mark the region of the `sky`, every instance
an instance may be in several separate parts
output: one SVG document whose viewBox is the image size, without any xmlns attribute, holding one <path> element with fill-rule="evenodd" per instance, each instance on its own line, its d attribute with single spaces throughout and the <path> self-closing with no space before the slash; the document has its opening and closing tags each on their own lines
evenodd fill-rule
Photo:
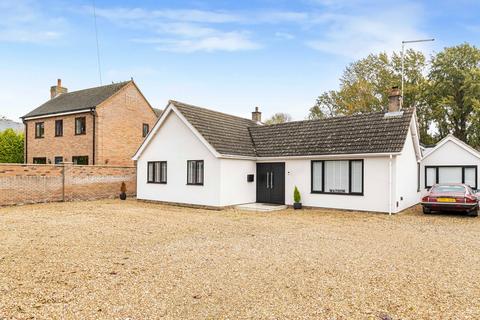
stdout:
<svg viewBox="0 0 480 320">
<path fill-rule="evenodd" d="M 439 1 L 307 0 L 289 1 L 285 0 L 217 1 L 187 0 L 95 1 L 100 58 L 101 82 L 99 75 L 93 11 L 94 1 L 67 0 L 0 0 L 0 114 L 15 120 L 48 100 L 50 87 L 61 77 L 64 86 L 73 91 L 133 78 L 151 104 L 157 108 L 165 108 L 169 98 L 249 118 L 255 106 L 259 106 L 264 119 L 277 112 L 288 112 L 296 120 L 305 119 L 317 96 L 324 91 L 338 89 L 340 75 L 348 64 L 371 53 L 400 51 L 402 40 L 435 38 L 435 42 L 411 45 L 429 56 L 445 47 L 467 42 L 480 47 L 480 0 Z"/>
</svg>

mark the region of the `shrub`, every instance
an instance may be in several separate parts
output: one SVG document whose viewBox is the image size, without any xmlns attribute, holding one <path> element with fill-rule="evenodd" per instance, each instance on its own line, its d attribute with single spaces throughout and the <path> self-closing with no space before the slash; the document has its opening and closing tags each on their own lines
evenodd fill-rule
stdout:
<svg viewBox="0 0 480 320">
<path fill-rule="evenodd" d="M 0 163 L 24 163 L 24 137 L 23 133 L 18 133 L 11 129 L 6 129 L 0 133 Z"/>
<path fill-rule="evenodd" d="M 294 200 L 295 203 L 300 203 L 301 199 L 301 196 L 299 191 L 297 187 L 298 186 L 295 186 L 294 191 L 294 196 L 293 194 Z"/>
</svg>

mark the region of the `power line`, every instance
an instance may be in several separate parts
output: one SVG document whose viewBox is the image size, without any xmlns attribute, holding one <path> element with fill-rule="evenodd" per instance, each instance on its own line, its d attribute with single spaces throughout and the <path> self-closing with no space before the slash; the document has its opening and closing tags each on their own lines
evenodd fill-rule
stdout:
<svg viewBox="0 0 480 320">
<path fill-rule="evenodd" d="M 95 29 L 96 44 L 97 58 L 98 70 L 100 85 L 102 85 L 102 79 L 101 66 L 100 55 L 99 42 L 98 33 L 97 20 L 96 13 L 95 0 L 92 0 L 93 4 L 94 25 Z"/>
</svg>

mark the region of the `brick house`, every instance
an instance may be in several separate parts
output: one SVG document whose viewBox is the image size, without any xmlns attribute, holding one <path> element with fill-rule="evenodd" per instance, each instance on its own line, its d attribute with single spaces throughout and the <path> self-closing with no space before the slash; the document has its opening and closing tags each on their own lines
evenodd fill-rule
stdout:
<svg viewBox="0 0 480 320">
<path fill-rule="evenodd" d="M 133 80 L 93 88 L 70 92 L 63 87 L 59 78 L 57 85 L 51 87 L 51 99 L 22 117 L 25 127 L 25 163 L 49 163 L 72 162 L 76 164 L 93 165 L 133 165 L 131 158 L 156 121 L 160 111 L 152 108 Z"/>
</svg>

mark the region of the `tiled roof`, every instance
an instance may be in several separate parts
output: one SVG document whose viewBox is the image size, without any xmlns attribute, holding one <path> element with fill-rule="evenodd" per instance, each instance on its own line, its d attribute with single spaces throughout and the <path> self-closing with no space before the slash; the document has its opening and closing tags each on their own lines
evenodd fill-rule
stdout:
<svg viewBox="0 0 480 320">
<path fill-rule="evenodd" d="M 200 134 L 221 154 L 260 157 L 302 156 L 383 153 L 391 153 L 400 152 L 404 145 L 414 109 L 405 109 L 397 115 L 387 116 L 382 112 L 327 118 L 328 119 L 298 121 L 272 125 L 259 125 L 250 120 L 190 105 L 175 101 L 171 101 Z"/>
<path fill-rule="evenodd" d="M 24 118 L 47 115 L 66 112 L 76 111 L 95 107 L 117 92 L 118 91 L 131 81 L 127 81 L 123 82 L 107 85 L 62 94 L 48 101 L 22 117 Z"/>
<path fill-rule="evenodd" d="M 250 156 L 254 157 L 256 156 L 248 128 L 252 126 L 256 126 L 256 123 L 248 119 L 243 118 L 211 110 L 190 105 L 176 101 L 170 101 L 195 128 L 220 154 L 233 155 Z"/>
<path fill-rule="evenodd" d="M 403 148 L 414 109 L 404 109 L 403 113 L 396 116 L 386 117 L 384 112 L 380 112 L 348 116 L 333 117 L 328 119 L 299 121 L 273 125 L 259 126 L 250 128 L 256 151 L 257 156 L 262 157 L 291 156 L 324 155 L 359 154 L 368 153 L 389 153 L 400 152 Z"/>
</svg>

